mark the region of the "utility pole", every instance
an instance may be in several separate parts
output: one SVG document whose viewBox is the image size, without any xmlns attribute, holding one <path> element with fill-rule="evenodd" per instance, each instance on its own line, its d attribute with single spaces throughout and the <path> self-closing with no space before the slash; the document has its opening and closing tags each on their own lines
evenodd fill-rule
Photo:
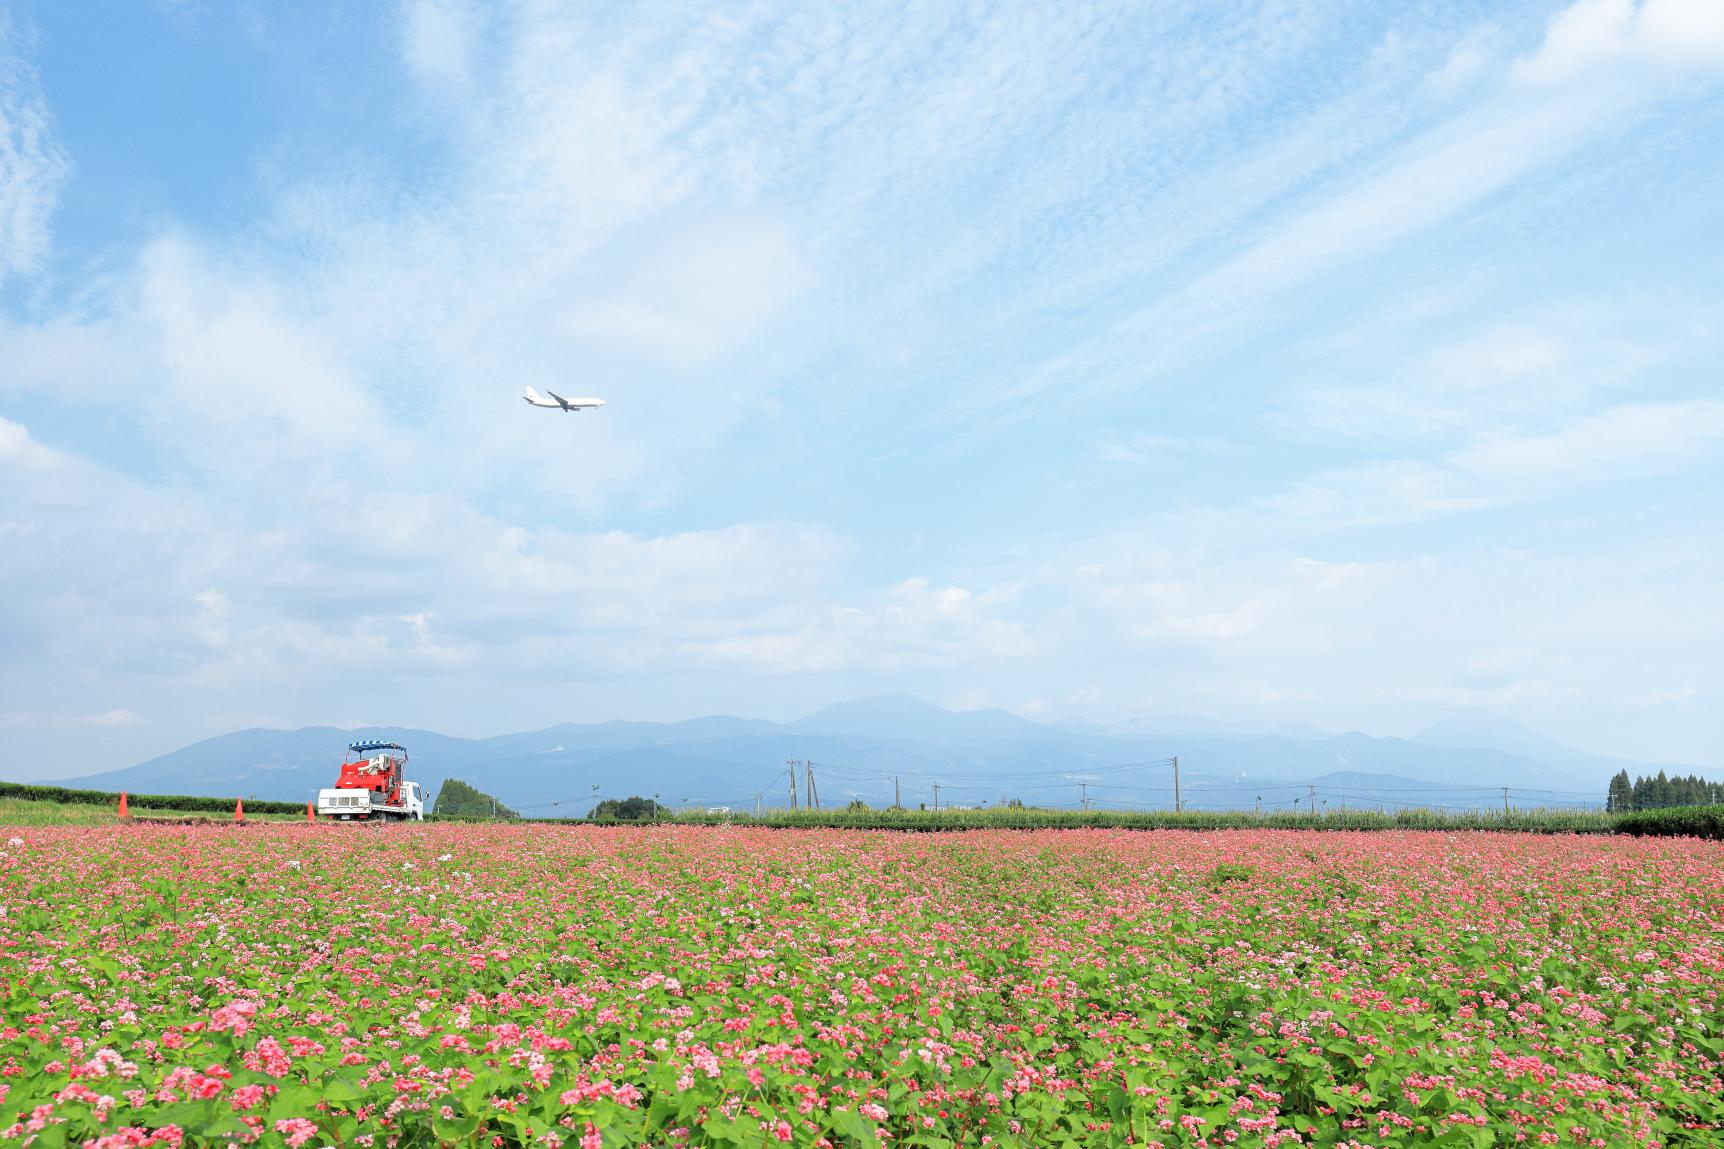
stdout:
<svg viewBox="0 0 1724 1149">
<path fill-rule="evenodd" d="M 1505 786 L 1502 789 L 1504 814 L 1506 815 L 1510 813 L 1509 798 L 1509 787 Z"/>
<path fill-rule="evenodd" d="M 757 820 L 760 815 L 760 811 L 762 796 L 761 794 L 757 793 L 754 799 L 755 806 L 754 813 Z"/>
<path fill-rule="evenodd" d="M 1255 816 L 1261 817 L 1261 804 L 1262 800 L 1261 795 L 1256 795 Z"/>
<path fill-rule="evenodd" d="M 1315 784 L 1309 784 L 1310 804 L 1309 808 L 1314 819 L 1316 818 L 1317 812 L 1315 789 Z"/>
<path fill-rule="evenodd" d="M 1080 782 L 1081 794 L 1081 805 L 1083 810 L 1087 811 L 1089 807 L 1087 795 L 1087 782 Z"/>
<path fill-rule="evenodd" d="M 794 811 L 798 808 L 796 767 L 801 764 L 795 760 L 787 760 L 789 781 L 789 797 L 790 809 Z"/>
<path fill-rule="evenodd" d="M 1174 779 L 1175 801 L 1175 813 L 1182 812 L 1182 804 L 1179 762 L 1178 757 L 1174 755 L 1173 759 Z"/>
<path fill-rule="evenodd" d="M 902 809 L 899 784 L 899 778 L 894 775 L 894 809 Z"/>
<path fill-rule="evenodd" d="M 820 809 L 820 803 L 815 781 L 812 761 L 807 759 L 804 763 L 806 775 L 806 783 L 805 790 L 810 808 L 816 810 Z"/>
<path fill-rule="evenodd" d="M 933 789 L 935 812 L 939 813 L 939 792 L 941 788 L 940 784 L 933 784 Z"/>
</svg>

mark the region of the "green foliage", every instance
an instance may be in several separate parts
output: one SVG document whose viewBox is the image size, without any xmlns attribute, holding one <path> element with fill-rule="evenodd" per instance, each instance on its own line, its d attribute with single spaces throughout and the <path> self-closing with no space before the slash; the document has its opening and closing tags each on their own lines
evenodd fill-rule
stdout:
<svg viewBox="0 0 1724 1149">
<path fill-rule="evenodd" d="M 1209 884 L 1217 886 L 1232 882 L 1249 881 L 1256 872 L 1256 867 L 1244 863 L 1222 862 L 1213 869 L 1209 877 Z"/>
<path fill-rule="evenodd" d="M 0 798 L 12 798 L 38 802 L 117 807 L 120 796 L 119 792 L 72 789 L 63 787 L 0 782 Z M 128 807 L 165 811 L 199 813 L 232 813 L 236 800 L 244 796 L 217 797 L 141 794 L 128 792 Z M 304 802 L 261 801 L 245 797 L 249 813 L 304 814 Z"/>
<path fill-rule="evenodd" d="M 80 803 L 63 803 L 0 797 L 0 827 L 44 826 L 110 826 L 119 822 L 116 808 Z M 138 823 L 163 819 L 188 822 L 209 821 L 226 824 L 231 820 L 232 808 L 227 806 L 221 813 L 209 812 L 198 813 L 132 804 L 129 808 L 131 820 Z M 302 822 L 305 817 L 303 805 L 291 813 L 260 812 L 248 801 L 245 822 L 255 825 L 271 822 Z"/>
<path fill-rule="evenodd" d="M 1264 828 L 1336 831 L 1362 831 L 1399 829 L 1492 830 L 1540 833 L 1611 833 L 1618 819 L 1600 810 L 1522 808 L 1509 811 L 1451 812 L 1411 808 L 1393 813 L 1357 810 L 1320 812 L 1317 816 L 1286 811 L 1257 814 L 1247 811 L 1112 811 L 1011 807 L 980 809 L 876 809 L 768 810 L 757 816 L 744 813 L 720 814 L 692 811 L 679 814 L 659 805 L 657 819 L 697 825 L 725 824 L 777 828 L 836 828 L 935 832 L 977 829 L 1072 829 L 1093 828 L 1206 830 Z M 618 821 L 627 819 L 615 811 L 625 804 L 601 803 L 589 819 L 541 819 L 545 822 Z"/>
<path fill-rule="evenodd" d="M 1695 775 L 1670 777 L 1662 770 L 1653 776 L 1643 776 L 1630 781 L 1625 769 L 1611 779 L 1606 803 L 1611 811 L 1621 813 L 1677 807 L 1724 804 L 1724 783 L 1712 782 Z"/>
<path fill-rule="evenodd" d="M 1635 812 L 1623 816 L 1617 821 L 1616 832 L 1636 836 L 1683 836 L 1724 841 L 1724 805 L 1706 806 L 1691 806 Z"/>
<path fill-rule="evenodd" d="M 632 796 L 623 800 L 607 799 L 597 804 L 589 816 L 593 821 L 657 821 L 668 820 L 674 817 L 674 811 L 653 799 L 639 796 Z M 724 820 L 725 815 L 701 815 L 712 820 Z"/>
<path fill-rule="evenodd" d="M 500 804 L 493 796 L 484 793 L 462 780 L 452 778 L 445 781 L 439 790 L 431 814 L 438 817 L 451 818 L 519 818 L 518 812 Z"/>
</svg>

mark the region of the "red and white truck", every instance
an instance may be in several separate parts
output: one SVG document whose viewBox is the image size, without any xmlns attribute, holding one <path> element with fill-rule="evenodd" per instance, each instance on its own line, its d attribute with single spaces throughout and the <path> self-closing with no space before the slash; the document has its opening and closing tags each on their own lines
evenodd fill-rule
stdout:
<svg viewBox="0 0 1724 1149">
<path fill-rule="evenodd" d="M 421 784 L 404 779 L 408 756 L 404 747 L 394 743 L 360 741 L 348 745 L 348 760 L 343 761 L 336 787 L 319 790 L 316 807 L 319 818 L 334 821 L 377 821 L 424 820 L 424 796 Z"/>
</svg>

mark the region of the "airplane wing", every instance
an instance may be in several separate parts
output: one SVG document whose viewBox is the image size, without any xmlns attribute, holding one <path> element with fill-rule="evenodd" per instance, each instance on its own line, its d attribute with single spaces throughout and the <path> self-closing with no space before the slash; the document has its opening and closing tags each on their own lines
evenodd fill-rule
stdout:
<svg viewBox="0 0 1724 1149">
<path fill-rule="evenodd" d="M 569 401 L 558 395 L 554 392 L 547 390 L 548 394 L 566 409 L 570 407 Z"/>
</svg>

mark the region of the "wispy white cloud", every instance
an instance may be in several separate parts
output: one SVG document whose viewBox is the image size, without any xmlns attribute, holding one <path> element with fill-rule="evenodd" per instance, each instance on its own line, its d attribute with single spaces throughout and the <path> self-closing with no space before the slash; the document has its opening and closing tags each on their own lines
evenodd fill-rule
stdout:
<svg viewBox="0 0 1724 1149">
<path fill-rule="evenodd" d="M 70 169 L 69 159 L 56 140 L 51 115 L 44 99 L 26 33 L 5 11 L 0 11 L 0 285 L 13 276 L 38 271 L 50 248 L 53 216 Z"/>
<path fill-rule="evenodd" d="M 1462 77 L 1444 74 L 1457 67 L 1479 91 L 1434 119 L 1413 114 L 1417 102 L 1395 101 L 1401 117 L 1378 127 L 1369 115 L 1353 116 L 1312 154 L 1344 156 L 1354 162 L 1345 177 L 1321 182 L 1306 194 L 1269 202 L 1269 210 L 1229 222 L 1248 225 L 1246 242 L 1222 259 L 1194 263 L 1196 273 L 1145 284 L 1146 301 L 1059 354 L 1021 371 L 1016 383 L 959 405 L 966 418 L 983 409 L 1005 407 L 1019 414 L 1093 401 L 1097 392 L 1171 387 L 1181 374 L 1195 371 L 1280 310 L 1298 289 L 1352 272 L 1462 217 L 1608 135 L 1627 118 L 1688 91 L 1694 80 L 1715 83 L 1724 76 L 1724 52 L 1714 46 L 1717 7 L 1703 0 L 1581 0 L 1556 19 L 1539 48 L 1515 61 L 1507 77 L 1485 46 L 1495 37 L 1478 29 L 1469 30 L 1436 76 L 1440 87 L 1456 89 Z M 1569 62 L 1591 58 L 1595 51 L 1649 65 L 1591 81 Z M 1670 53 L 1681 28 L 1693 37 L 1680 56 L 1683 69 L 1657 67 L 1678 62 Z M 1585 28 L 1588 47 L 1566 46 L 1570 25 Z M 1543 78 L 1539 83 L 1512 83 L 1531 67 Z M 1626 13 L 1626 32 L 1600 15 Z"/>
<path fill-rule="evenodd" d="M 123 709 L 115 709 L 98 713 L 84 714 L 52 714 L 25 712 L 0 713 L 0 727 L 32 727 L 51 729 L 74 729 L 80 727 L 111 727 L 131 725 L 140 721 L 141 717 L 134 711 Z"/>
<path fill-rule="evenodd" d="M 419 81 L 456 99 L 471 96 L 476 35 L 484 14 L 465 0 L 412 0 L 401 8 L 401 51 L 410 69 Z"/>
<path fill-rule="evenodd" d="M 1265 522 L 1296 523 L 1325 530 L 1340 530 L 1380 524 L 1416 522 L 1430 517 L 1540 501 L 1571 490 L 1678 471 L 1724 445 L 1724 402 L 1707 398 L 1674 402 L 1622 404 L 1569 420 L 1546 434 L 1486 433 L 1439 459 L 1409 458 L 1321 472 L 1268 499 L 1262 507 Z"/>
<path fill-rule="evenodd" d="M 1429 74 L 1426 81 L 1433 90 L 1445 97 L 1453 97 L 1461 93 L 1485 74 L 1498 50 L 1502 32 L 1494 26 L 1486 25 L 1473 31 L 1456 45 L 1440 68 Z"/>
</svg>

